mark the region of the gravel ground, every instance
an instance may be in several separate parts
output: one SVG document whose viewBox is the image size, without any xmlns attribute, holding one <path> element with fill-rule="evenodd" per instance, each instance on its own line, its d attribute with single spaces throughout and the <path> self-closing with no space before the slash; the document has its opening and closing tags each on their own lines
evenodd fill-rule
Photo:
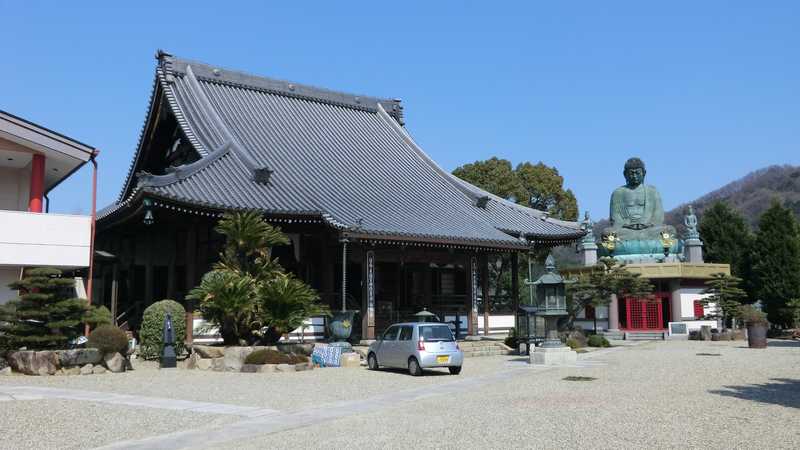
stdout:
<svg viewBox="0 0 800 450">
<path fill-rule="evenodd" d="M 112 443 L 122 439 L 134 439 L 196 427 L 203 423 L 207 426 L 220 426 L 235 421 L 238 417 L 189 413 L 179 413 L 161 410 L 116 406 L 87 402 L 48 399 L 38 400 L 5 401 L 0 403 L 0 449 L 12 449 L 16 450 L 31 449 L 39 450 L 52 449 L 84 449 Z"/>
<path fill-rule="evenodd" d="M 202 448 L 800 448 L 800 343 L 772 341 L 766 350 L 750 350 L 741 342 L 659 341 L 578 356 L 585 366 L 536 370 L 516 361 L 519 357 L 468 358 L 463 373 L 455 378 L 444 372 L 417 378 L 393 371 L 371 372 L 364 369 L 320 369 L 292 374 L 236 374 L 184 370 L 159 371 L 150 364 L 128 373 L 73 377 L 0 377 L 0 384 L 23 384 L 278 408 L 287 426 L 251 425 L 244 438 L 214 443 L 202 440 L 202 436 L 222 437 L 238 417 L 95 404 L 65 400 L 0 401 L 0 436 L 14 436 L 0 441 L 0 448 L 84 448 L 113 442 L 121 435 L 126 442 L 185 429 L 211 430 L 211 434 L 200 433 Z M 349 400 L 357 402 L 394 392 L 423 388 L 423 393 L 414 401 L 379 403 L 367 413 L 332 403 Z M 302 417 L 313 406 L 322 412 L 314 425 L 290 430 L 292 417 Z M 594 377 L 593 381 L 563 381 L 568 376 Z M 446 384 L 452 393 L 440 394 Z"/>
<path fill-rule="evenodd" d="M 546 371 L 529 371 L 505 383 L 486 384 L 471 392 L 419 400 L 375 413 L 356 415 L 307 428 L 281 432 L 257 438 L 230 442 L 225 447 L 241 449 L 268 448 L 280 441 L 282 448 L 415 448 L 799 448 L 800 441 L 800 345 L 780 341 L 765 351 L 746 349 L 741 342 L 713 342 L 673 341 L 648 344 L 593 356 L 593 360 L 608 363 L 587 368 L 563 368 Z M 596 377 L 593 382 L 563 381 L 566 376 Z M 719 354 L 710 357 L 699 353 Z"/>
<path fill-rule="evenodd" d="M 260 374 L 230 373 L 177 369 L 173 370 L 158 370 L 156 365 L 150 362 L 135 364 L 136 370 L 119 374 L 107 374 L 92 376 L 56 376 L 44 377 L 22 376 L 0 377 L 0 384 L 20 384 L 127 394 L 262 407 L 288 411 L 294 411 L 337 401 L 357 399 L 378 395 L 389 390 L 407 389 L 473 377 L 495 372 L 504 368 L 509 357 L 468 358 L 459 377 L 450 376 L 446 369 L 431 371 L 424 377 L 411 377 L 401 371 L 386 371 L 372 372 L 364 368 L 345 369 L 339 368 L 316 369 L 304 372 Z"/>
</svg>

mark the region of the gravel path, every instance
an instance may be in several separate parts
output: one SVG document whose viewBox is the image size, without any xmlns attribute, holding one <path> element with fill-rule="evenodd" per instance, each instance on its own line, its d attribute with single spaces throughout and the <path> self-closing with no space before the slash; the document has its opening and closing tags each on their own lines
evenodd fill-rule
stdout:
<svg viewBox="0 0 800 450">
<path fill-rule="evenodd" d="M 742 348 L 742 342 L 679 342 L 654 343 L 594 356 L 608 365 L 529 372 L 506 383 L 489 384 L 471 392 L 419 400 L 376 413 L 360 414 L 306 428 L 277 433 L 262 437 L 230 442 L 225 445 L 238 449 L 265 448 L 278 441 L 285 448 L 412 448 L 416 447 L 467 448 L 799 448 L 800 441 L 800 345 L 773 346 L 765 351 Z M 595 381 L 563 381 L 566 376 L 595 377 Z"/>
</svg>

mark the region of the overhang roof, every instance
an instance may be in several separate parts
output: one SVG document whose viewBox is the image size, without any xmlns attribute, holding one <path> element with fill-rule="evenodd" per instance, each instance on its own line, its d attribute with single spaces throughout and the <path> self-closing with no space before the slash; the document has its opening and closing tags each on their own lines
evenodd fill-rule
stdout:
<svg viewBox="0 0 800 450">
<path fill-rule="evenodd" d="M 119 203 L 100 212 L 101 219 L 114 214 L 138 196 L 148 195 L 212 209 L 257 209 L 269 214 L 317 216 L 332 226 L 364 238 L 432 241 L 494 247 L 523 247 L 529 245 L 519 238 L 550 244 L 571 242 L 584 235 L 578 223 L 555 220 L 538 211 L 506 201 L 457 178 L 440 168 L 417 146 L 402 125 L 402 108 L 399 101 L 340 93 L 284 81 L 244 74 L 160 54 L 153 100 L 163 97 L 201 159 L 164 175 L 138 174 L 135 160 Z M 258 177 L 269 171 L 268 183 Z"/>
</svg>

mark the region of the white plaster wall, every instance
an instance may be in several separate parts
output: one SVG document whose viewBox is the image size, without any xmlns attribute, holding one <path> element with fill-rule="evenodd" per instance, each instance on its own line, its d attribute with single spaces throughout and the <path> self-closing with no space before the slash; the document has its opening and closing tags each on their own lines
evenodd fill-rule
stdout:
<svg viewBox="0 0 800 450">
<path fill-rule="evenodd" d="M 18 280 L 20 272 L 20 267 L 0 267 L 0 304 L 3 304 L 17 297 L 18 295 L 17 291 L 11 289 L 7 286 L 12 282 Z"/>
<path fill-rule="evenodd" d="M 707 296 L 702 294 L 702 288 L 680 288 L 678 291 L 678 295 L 680 299 L 680 312 L 678 317 L 672 317 L 673 321 L 679 321 L 683 319 L 694 318 L 694 302 Z M 708 308 L 706 308 L 706 313 L 708 313 Z"/>
<path fill-rule="evenodd" d="M 88 216 L 45 214 L 9 211 L 0 211 L 0 266 L 45 266 L 68 267 L 88 267 L 89 263 L 91 220 Z"/>
<path fill-rule="evenodd" d="M 23 211 L 27 210 L 29 192 L 30 172 L 30 167 L 19 169 L 4 167 L 0 167 L 0 210 Z"/>
<path fill-rule="evenodd" d="M 508 331 L 506 330 L 515 327 L 515 319 L 514 315 L 489 315 L 489 333 L 500 333 L 504 334 Z M 478 315 L 478 330 L 482 333 L 484 329 L 484 315 Z"/>
</svg>

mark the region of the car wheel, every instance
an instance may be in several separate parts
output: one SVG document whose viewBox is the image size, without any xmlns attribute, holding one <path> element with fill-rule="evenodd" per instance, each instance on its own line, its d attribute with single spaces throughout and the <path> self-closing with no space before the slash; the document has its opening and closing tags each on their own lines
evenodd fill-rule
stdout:
<svg viewBox="0 0 800 450">
<path fill-rule="evenodd" d="M 462 368 L 461 366 L 451 367 L 453 366 L 449 367 L 448 368 L 451 375 L 456 375 L 460 374 Z"/>
<path fill-rule="evenodd" d="M 418 376 L 422 375 L 422 369 L 419 364 L 416 358 L 413 357 L 409 359 L 408 367 L 409 373 L 413 376 Z"/>
<path fill-rule="evenodd" d="M 377 360 L 377 359 L 374 353 L 370 353 L 368 356 L 368 366 L 369 370 L 377 370 L 379 367 Z"/>
</svg>

